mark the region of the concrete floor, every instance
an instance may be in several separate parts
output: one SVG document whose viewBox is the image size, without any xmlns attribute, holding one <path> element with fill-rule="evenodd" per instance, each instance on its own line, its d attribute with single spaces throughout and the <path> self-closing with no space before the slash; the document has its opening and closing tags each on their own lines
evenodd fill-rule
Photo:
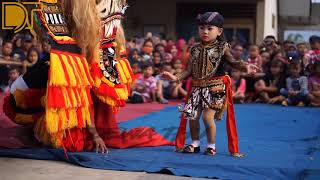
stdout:
<svg viewBox="0 0 320 180">
<path fill-rule="evenodd" d="M 132 172 L 120 171 L 102 170 L 85 168 L 66 163 L 66 162 L 51 161 L 37 160 L 24 159 L 8 158 L 0 158 L 0 180 L 74 180 L 127 180 L 150 180 L 148 179 L 157 180 L 189 180 L 193 179 L 198 180 L 202 180 L 197 178 L 182 177 L 160 174 L 150 174 L 143 172 Z"/>
</svg>

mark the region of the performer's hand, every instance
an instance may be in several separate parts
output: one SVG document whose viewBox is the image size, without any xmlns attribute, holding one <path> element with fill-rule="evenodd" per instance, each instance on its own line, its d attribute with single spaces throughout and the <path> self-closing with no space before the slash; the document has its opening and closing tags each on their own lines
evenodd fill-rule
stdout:
<svg viewBox="0 0 320 180">
<path fill-rule="evenodd" d="M 161 77 L 168 80 L 172 81 L 176 81 L 179 79 L 171 73 L 166 71 L 165 70 L 162 74 L 161 72 Z"/>
<path fill-rule="evenodd" d="M 95 138 L 93 139 L 95 143 L 96 152 L 99 153 L 108 153 L 108 149 L 105 144 L 103 140 L 100 136 L 95 136 L 97 137 L 93 137 Z"/>
</svg>

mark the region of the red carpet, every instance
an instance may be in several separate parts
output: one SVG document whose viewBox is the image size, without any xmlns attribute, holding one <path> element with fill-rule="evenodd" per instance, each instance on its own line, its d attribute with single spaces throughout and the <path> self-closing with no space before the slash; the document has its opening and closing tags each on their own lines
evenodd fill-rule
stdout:
<svg viewBox="0 0 320 180">
<path fill-rule="evenodd" d="M 23 132 L 24 130 L 23 128 L 9 120 L 4 114 L 2 109 L 3 103 L 4 94 L 1 93 L 0 96 L 0 147 L 14 148 L 18 148 L 25 147 L 23 143 L 18 139 L 15 137 L 18 132 Z M 122 122 L 130 120 L 147 114 L 152 112 L 156 112 L 159 111 L 168 106 L 176 106 L 178 103 L 178 101 L 173 101 L 168 104 L 164 105 L 164 104 L 155 103 L 135 104 L 127 104 L 126 107 L 120 109 L 119 113 L 118 113 L 116 118 L 118 122 Z"/>
<path fill-rule="evenodd" d="M 152 112 L 156 112 L 159 111 L 168 106 L 175 106 L 179 104 L 179 101 L 175 100 L 171 101 L 168 103 L 170 104 L 149 103 L 139 104 L 126 104 L 126 106 L 120 110 L 119 114 L 117 116 L 117 120 L 118 122 L 122 122 L 136 118 L 147 114 Z"/>
</svg>

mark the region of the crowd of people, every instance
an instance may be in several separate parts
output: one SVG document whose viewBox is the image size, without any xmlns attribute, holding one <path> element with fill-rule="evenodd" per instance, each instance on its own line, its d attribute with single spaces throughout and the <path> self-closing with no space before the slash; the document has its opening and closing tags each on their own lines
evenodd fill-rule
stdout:
<svg viewBox="0 0 320 180">
<path fill-rule="evenodd" d="M 14 37 L 9 39 L 7 38 L 0 38 L 1 42 L 0 60 L 3 60 L 3 63 L 0 64 L 0 92 L 5 92 L 9 89 L 11 84 L 22 74 L 23 74 L 32 66 L 37 63 L 39 59 L 42 59 L 46 52 L 48 53 L 51 48 L 50 44 L 46 41 L 38 42 L 30 33 L 26 32 L 26 33 L 17 34 L 13 36 Z"/>
<path fill-rule="evenodd" d="M 274 36 L 268 36 L 259 44 L 240 44 L 235 41 L 231 41 L 230 44 L 234 58 L 255 65 L 259 67 L 259 72 L 254 75 L 247 74 L 227 66 L 226 67 L 232 80 L 233 88 L 233 98 L 236 103 L 263 103 L 302 106 L 320 106 L 320 37 L 315 35 L 309 38 L 309 42 L 301 42 L 296 44 L 290 41 L 279 42 Z M 128 58 L 135 76 L 136 81 L 132 86 L 131 96 L 128 101 L 130 103 L 136 103 L 157 102 L 165 104 L 172 99 L 182 99 L 188 94 L 188 90 L 191 86 L 191 78 L 181 82 L 171 82 L 162 78 L 161 73 L 165 71 L 170 72 L 174 74 L 181 73 L 188 64 L 189 52 L 190 47 L 197 43 L 196 38 L 191 38 L 187 41 L 183 39 L 179 39 L 176 41 L 148 33 L 145 37 L 135 37 L 127 40 L 127 50 Z M 17 34 L 10 39 L 2 39 L 0 55 L 0 59 L 19 63 L 0 64 L 0 91 L 6 92 L 12 82 L 25 72 L 48 52 L 50 51 L 50 44 L 45 41 L 40 43 L 28 33 Z"/>
<path fill-rule="evenodd" d="M 236 103 L 263 103 L 299 106 L 320 106 L 320 37 L 315 35 L 310 37 L 309 42 L 301 42 L 296 44 L 290 41 L 279 42 L 274 36 L 268 36 L 259 44 L 240 44 L 235 41 L 230 42 L 234 58 L 255 65 L 259 67 L 259 72 L 254 75 L 243 73 L 236 69 L 226 66 L 228 73 L 232 80 L 233 88 L 233 98 Z M 190 38 L 188 41 L 181 39 L 174 41 L 170 39 L 164 39 L 159 36 L 154 36 L 148 34 L 143 38 L 136 37 L 127 40 L 127 50 L 130 63 L 137 80 L 132 90 L 132 95 L 130 99 L 132 103 L 152 102 L 167 103 L 171 99 L 180 99 L 186 96 L 190 86 L 191 78 L 180 83 L 167 81 L 161 78 L 161 72 L 166 71 L 176 74 L 184 70 L 188 62 L 189 54 L 188 50 L 196 43 L 196 38 Z"/>
</svg>

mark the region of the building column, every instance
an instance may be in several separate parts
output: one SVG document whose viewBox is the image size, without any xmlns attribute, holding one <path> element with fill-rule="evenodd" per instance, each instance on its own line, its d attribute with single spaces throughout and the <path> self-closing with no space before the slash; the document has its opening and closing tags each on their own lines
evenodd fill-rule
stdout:
<svg viewBox="0 0 320 180">
<path fill-rule="evenodd" d="M 261 43 L 265 36 L 270 35 L 272 35 L 278 38 L 278 5 L 277 0 L 262 0 L 257 2 L 257 8 L 256 27 L 256 43 Z"/>
</svg>

